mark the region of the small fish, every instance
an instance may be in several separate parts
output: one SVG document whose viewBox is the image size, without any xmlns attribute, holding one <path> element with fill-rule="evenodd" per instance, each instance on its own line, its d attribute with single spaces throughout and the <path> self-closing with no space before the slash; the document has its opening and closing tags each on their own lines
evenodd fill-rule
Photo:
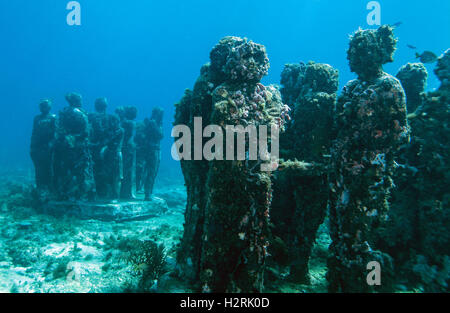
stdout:
<svg viewBox="0 0 450 313">
<path fill-rule="evenodd" d="M 411 49 L 415 50 L 418 48 L 414 46 L 408 44 L 407 47 Z"/>
<path fill-rule="evenodd" d="M 437 61 L 437 55 L 430 51 L 426 51 L 421 54 L 417 53 L 416 54 L 416 58 L 421 59 L 419 60 L 423 63 L 433 63 Z"/>
<path fill-rule="evenodd" d="M 396 28 L 402 25 L 404 23 L 400 21 L 401 22 L 394 23 L 396 24 L 394 24 L 389 25 L 394 28 Z"/>
</svg>

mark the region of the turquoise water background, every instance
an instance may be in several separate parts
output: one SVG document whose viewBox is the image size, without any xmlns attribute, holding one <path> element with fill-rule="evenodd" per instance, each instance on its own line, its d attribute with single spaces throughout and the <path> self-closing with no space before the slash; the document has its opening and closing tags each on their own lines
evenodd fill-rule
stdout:
<svg viewBox="0 0 450 313">
<path fill-rule="evenodd" d="M 180 170 L 169 154 L 173 140 L 170 135 L 174 110 L 173 104 L 180 99 L 185 89 L 193 86 L 201 65 L 209 61 L 209 51 L 223 36 L 230 35 L 246 37 L 266 46 L 271 63 L 271 71 L 262 83 L 279 83 L 279 77 L 285 63 L 313 60 L 330 64 L 340 70 L 340 87 L 355 76 L 349 71 L 346 56 L 349 35 L 359 27 L 368 28 L 366 18 L 368 13 L 366 0 L 287 0 L 277 1 L 229 0 L 225 1 L 207 0 L 128 1 L 110 0 L 81 0 L 81 26 L 69 26 L 66 22 L 68 0 L 16 0 L 0 2 L 0 36 L 2 40 L 0 54 L 0 162 L 3 168 L 31 167 L 28 151 L 33 116 L 38 113 L 37 104 L 41 98 L 52 98 L 55 113 L 65 106 L 64 95 L 71 90 L 83 94 L 85 108 L 92 111 L 95 98 L 105 96 L 110 100 L 110 113 L 119 105 L 136 105 L 139 110 L 139 119 L 149 116 L 154 105 L 165 108 L 165 138 L 163 142 L 161 171 L 166 177 L 179 176 Z M 406 44 L 418 47 L 419 51 L 430 50 L 439 55 L 450 46 L 450 30 L 448 17 L 450 2 L 446 0 L 409 1 L 399 0 L 380 0 L 383 24 L 403 23 L 395 32 L 400 39 L 394 63 L 386 66 L 388 73 L 395 74 L 401 65 L 415 60 L 414 53 Z M 436 88 L 438 84 L 434 75 L 430 75 L 429 89 Z"/>
</svg>

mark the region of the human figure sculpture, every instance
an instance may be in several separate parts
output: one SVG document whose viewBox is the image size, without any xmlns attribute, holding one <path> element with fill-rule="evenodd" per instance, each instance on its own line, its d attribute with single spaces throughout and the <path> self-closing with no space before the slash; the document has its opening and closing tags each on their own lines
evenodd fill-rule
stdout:
<svg viewBox="0 0 450 313">
<path fill-rule="evenodd" d="M 349 82 L 344 88 L 336 108 L 335 125 L 336 136 L 332 149 L 332 171 L 329 182 L 331 191 L 330 212 L 331 256 L 328 263 L 329 292 L 366 292 L 376 290 L 389 291 L 392 286 L 392 258 L 376 243 L 377 232 L 386 220 L 389 207 L 389 195 L 393 185 L 392 179 L 397 151 L 404 144 L 408 142 L 409 134 L 404 90 L 397 79 L 383 71 L 383 64 L 393 61 L 393 55 L 397 41 L 394 37 L 392 27 L 385 25 L 376 30 L 359 30 L 351 37 L 348 58 L 351 70 L 357 74 L 359 78 Z M 383 270 L 383 286 L 370 286 L 366 280 L 368 263 L 376 261 Z"/>
<path fill-rule="evenodd" d="M 273 185 L 273 195 L 271 211 L 271 221 L 274 225 L 271 258 L 274 267 L 282 266 L 282 272 L 289 272 L 288 279 L 298 283 L 306 283 L 310 282 L 309 269 L 309 262 L 318 229 L 323 222 L 326 215 L 328 200 L 327 194 L 328 190 L 327 172 L 332 136 L 333 119 L 338 87 L 338 71 L 327 64 L 311 62 L 307 64 L 287 64 L 283 70 L 281 82 L 283 86 L 281 90 L 283 101 L 289 103 L 292 109 L 291 115 L 292 119 L 287 125 L 286 132 L 280 135 L 281 157 L 292 165 L 274 174 Z M 295 168 L 295 159 L 309 164 L 307 170 Z M 286 265 L 288 271 L 283 269 Z"/>
<path fill-rule="evenodd" d="M 116 111 L 121 119 L 121 126 L 124 131 L 124 135 L 122 151 L 123 161 L 123 177 L 120 197 L 123 199 L 136 199 L 136 145 L 134 139 L 135 138 L 136 126 L 135 119 L 137 115 L 137 109 L 133 106 L 126 106 L 128 107 L 123 107 Z"/>
<path fill-rule="evenodd" d="M 428 92 L 424 92 L 426 73 L 425 67 L 421 63 L 408 64 L 404 66 L 397 76 L 401 81 L 406 91 L 408 105 L 418 105 L 417 109 L 408 113 L 408 121 L 411 128 L 411 142 L 402 149 L 395 178 L 396 187 L 392 194 L 387 231 L 380 234 L 380 241 L 389 248 L 391 254 L 395 260 L 397 279 L 412 278 L 419 280 L 424 292 L 448 292 L 448 269 L 450 250 L 450 237 L 445 235 L 450 223 L 450 199 L 448 189 L 450 182 L 449 170 L 450 166 L 450 126 L 448 122 L 450 118 L 450 84 L 450 48 L 438 58 L 434 71 L 441 84 L 439 88 Z"/>
<path fill-rule="evenodd" d="M 144 189 L 145 200 L 150 202 L 155 180 L 159 169 L 161 153 L 160 150 L 160 142 L 163 137 L 162 125 L 163 117 L 163 110 L 159 108 L 153 109 L 151 119 L 145 119 L 143 123 L 138 140 L 138 145 L 140 169 L 140 187 Z"/>
<path fill-rule="evenodd" d="M 421 63 L 407 63 L 406 65 L 402 66 L 396 76 L 400 81 L 405 91 L 407 102 L 407 107 L 408 113 L 414 113 L 417 108 L 421 106 L 425 91 L 428 74 L 425 66 Z"/>
<path fill-rule="evenodd" d="M 70 93 L 66 95 L 66 99 L 69 105 L 60 112 L 55 149 L 54 166 L 55 186 L 59 200 L 95 200 L 95 183 L 93 175 L 93 167 L 92 160 L 89 148 L 89 131 L 88 116 L 82 108 L 82 97 L 77 93 Z"/>
<path fill-rule="evenodd" d="M 46 99 L 40 102 L 39 106 L 41 114 L 35 117 L 34 120 L 31 140 L 30 153 L 35 169 L 35 176 L 36 186 L 39 191 L 52 191 L 52 187 L 53 171 L 52 167 L 53 161 L 53 154 L 55 141 L 56 125 L 57 120 L 56 115 L 50 113 L 52 106 L 52 102 Z"/>
<path fill-rule="evenodd" d="M 121 183 L 123 176 L 123 168 L 122 147 L 124 134 L 124 130 L 121 128 L 120 121 L 118 117 L 114 115 L 110 115 L 108 126 L 108 135 L 110 139 L 106 147 L 103 151 L 103 155 L 104 161 L 106 168 L 108 168 L 109 178 L 107 181 L 107 194 L 108 198 L 114 201 L 118 200 L 120 196 L 121 187 Z"/>
<path fill-rule="evenodd" d="M 270 231 L 269 220 L 272 195 L 271 173 L 262 170 L 263 158 L 257 157 L 253 160 L 197 160 L 181 159 L 181 165 L 187 189 L 187 202 L 185 216 L 184 233 L 177 256 L 177 262 L 186 279 L 193 282 L 195 290 L 206 292 L 262 292 L 264 285 L 264 273 L 269 250 Z M 280 93 L 275 86 L 262 86 L 261 79 L 268 73 L 269 63 L 265 47 L 247 39 L 236 37 L 224 37 L 213 49 L 210 54 L 211 63 L 202 67 L 200 76 L 196 82 L 193 90 L 186 90 L 184 97 L 176 105 L 175 125 L 185 125 L 194 130 L 193 117 L 202 117 L 203 121 L 212 125 L 220 125 L 224 128 L 228 125 L 253 126 L 258 127 L 263 125 L 271 129 L 283 130 L 288 109 L 282 102 Z M 247 146 L 251 139 L 244 139 Z"/>
<path fill-rule="evenodd" d="M 109 139 L 108 127 L 110 116 L 106 113 L 107 105 L 107 98 L 100 98 L 95 101 L 95 112 L 91 113 L 88 115 L 91 128 L 90 137 L 90 145 L 93 161 L 93 169 L 96 186 L 97 195 L 101 198 L 106 198 L 107 192 L 108 170 L 104 161 L 104 153 L 110 138 Z"/>
<path fill-rule="evenodd" d="M 97 189 L 97 193 L 100 199 L 116 201 L 119 200 L 122 176 L 122 144 L 124 131 L 121 127 L 119 119 L 116 115 L 106 113 L 108 102 L 106 98 L 98 98 L 95 103 L 96 112 L 89 114 L 89 119 L 91 127 L 90 143 L 94 161 L 94 173 Z"/>
</svg>

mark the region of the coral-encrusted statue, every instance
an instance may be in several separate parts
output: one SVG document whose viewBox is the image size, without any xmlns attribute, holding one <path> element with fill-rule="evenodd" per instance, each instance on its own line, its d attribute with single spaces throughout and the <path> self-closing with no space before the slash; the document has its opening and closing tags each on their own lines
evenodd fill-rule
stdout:
<svg viewBox="0 0 450 313">
<path fill-rule="evenodd" d="M 93 175 L 93 164 L 89 148 L 89 128 L 87 115 L 82 108 L 82 96 L 76 93 L 70 93 L 65 97 L 69 105 L 60 112 L 55 149 L 54 166 L 55 186 L 59 200 L 94 200 L 95 196 L 95 183 Z"/>
<path fill-rule="evenodd" d="M 413 113 L 422 103 L 423 94 L 425 90 L 426 86 L 426 82 L 428 77 L 428 73 L 425 67 L 422 63 L 409 63 L 403 66 L 402 66 L 396 76 L 401 82 L 406 94 L 407 107 L 408 113 Z"/>
<path fill-rule="evenodd" d="M 395 180 L 397 187 L 393 193 L 391 212 L 387 230 L 381 234 L 380 239 L 384 245 L 388 247 L 396 262 L 396 273 L 401 273 L 400 277 L 404 282 L 406 278 L 409 284 L 418 283 L 418 287 L 427 292 L 448 292 L 449 288 L 450 254 L 450 237 L 447 232 L 450 224 L 450 201 L 449 192 L 450 178 L 448 174 L 450 170 L 449 156 L 450 130 L 450 87 L 449 83 L 450 75 L 450 50 L 447 50 L 438 60 L 437 65 L 434 71 L 441 82 L 439 89 L 421 95 L 421 103 L 415 112 L 408 115 L 411 129 L 411 143 L 403 149 Z"/>
<path fill-rule="evenodd" d="M 350 81 L 344 88 L 336 109 L 336 137 L 332 150 L 333 171 L 330 176 L 331 199 L 330 212 L 330 230 L 332 241 L 328 277 L 330 291 L 356 292 L 369 291 L 378 288 L 389 290 L 392 271 L 392 259 L 383 251 L 379 251 L 376 240 L 376 233 L 388 217 L 388 199 L 393 183 L 392 178 L 396 154 L 400 146 L 408 142 L 409 134 L 404 90 L 397 79 L 383 71 L 382 65 L 392 61 L 396 43 L 393 33 L 393 27 L 383 26 L 376 30 L 359 30 L 351 37 L 348 58 L 351 70 L 358 75 L 358 79 Z M 383 272 L 381 287 L 370 286 L 366 280 L 368 272 L 367 265 L 373 261 L 379 262 Z"/>
<path fill-rule="evenodd" d="M 94 174 L 97 190 L 97 194 L 100 199 L 118 200 L 120 191 L 120 187 L 122 176 L 122 148 L 123 132 L 118 117 L 106 112 L 107 106 L 107 98 L 98 98 L 95 103 L 96 112 L 88 114 L 90 125 L 92 130 L 90 134 L 90 142 L 94 163 Z"/>
<path fill-rule="evenodd" d="M 152 116 L 137 124 L 136 129 L 135 144 L 136 142 L 136 187 L 139 192 L 144 191 L 145 196 L 145 200 L 150 201 L 153 190 L 155 180 L 159 169 L 161 153 L 160 150 L 160 143 L 163 137 L 163 133 L 162 124 L 164 111 L 160 108 L 154 108 L 152 112 Z"/>
<path fill-rule="evenodd" d="M 287 250 L 284 254 L 288 256 L 289 277 L 292 281 L 305 283 L 309 282 L 308 264 L 318 228 L 325 218 L 328 200 L 327 168 L 329 164 L 329 157 L 331 145 L 333 119 L 338 87 L 338 71 L 329 65 L 311 62 L 306 65 L 302 63 L 298 64 L 287 64 L 282 74 L 282 81 L 283 87 L 281 91 L 284 100 L 293 108 L 292 121 L 287 124 L 286 132 L 281 135 L 281 158 L 292 162 L 283 162 L 281 166 L 287 168 L 275 173 L 274 190 L 272 209 L 272 216 L 274 243 L 271 253 L 275 262 L 279 264 L 283 263 L 280 258 L 283 253 L 276 248 L 282 241 Z M 306 168 L 293 168 L 285 165 L 289 164 L 296 165 L 296 159 L 309 164 Z"/>
<path fill-rule="evenodd" d="M 107 142 L 110 140 L 108 132 L 108 121 L 110 117 L 106 112 L 107 106 L 107 102 L 106 98 L 100 98 L 95 101 L 95 111 L 97 112 L 88 113 L 88 117 L 90 125 L 90 136 L 89 140 L 91 153 L 93 162 L 93 170 L 97 194 L 101 198 L 106 198 L 107 194 L 107 181 L 110 176 L 108 172 L 108 169 L 104 161 L 104 151 L 106 150 Z"/>
<path fill-rule="evenodd" d="M 155 180 L 159 169 L 161 156 L 160 143 L 163 138 L 163 131 L 162 127 L 164 111 L 160 108 L 153 108 L 151 119 L 145 119 L 142 126 L 143 128 L 143 142 L 138 145 L 138 157 L 141 173 L 139 176 L 139 184 L 144 188 L 145 200 L 150 201 L 153 190 Z"/>
<path fill-rule="evenodd" d="M 120 121 L 118 117 L 114 115 L 110 115 L 108 121 L 108 130 L 109 140 L 106 147 L 104 151 L 104 161 L 106 166 L 109 170 L 110 175 L 107 181 L 107 195 L 108 199 L 115 201 L 119 200 L 121 189 L 121 182 L 123 178 L 123 164 L 122 147 L 124 134 L 124 130 L 121 126 Z"/>
<path fill-rule="evenodd" d="M 36 185 L 38 192 L 44 191 L 48 192 L 53 191 L 52 185 L 53 175 L 53 171 L 52 167 L 53 163 L 53 155 L 55 140 L 57 118 L 54 114 L 50 114 L 52 104 L 50 100 L 44 100 L 40 102 L 39 106 L 41 113 L 40 115 L 36 116 L 34 120 L 31 141 L 30 154 L 35 167 L 35 171 Z"/>
<path fill-rule="evenodd" d="M 200 284 L 196 287 L 204 292 L 255 292 L 262 291 L 265 262 L 268 252 L 269 229 L 268 231 L 269 211 L 272 194 L 270 172 L 262 172 L 260 166 L 261 160 L 238 160 L 234 155 L 234 160 L 192 161 L 182 160 L 182 168 L 188 190 L 185 230 L 178 257 L 182 270 L 193 279 L 200 279 Z M 211 65 L 204 66 L 193 92 L 187 91 L 181 102 L 177 105 L 176 124 L 184 124 L 192 127 L 193 117 L 202 117 L 204 122 L 209 124 L 220 125 L 225 133 L 225 126 L 269 126 L 275 125 L 281 130 L 284 126 L 284 118 L 287 113 L 286 108 L 282 103 L 279 91 L 272 86 L 266 87 L 260 83 L 261 78 L 268 73 L 269 64 L 264 46 L 238 37 L 225 37 L 214 48 L 211 53 Z M 247 139 L 246 148 L 250 144 Z"/>
<path fill-rule="evenodd" d="M 121 126 L 124 131 L 124 135 L 122 151 L 123 161 L 123 178 L 121 188 L 121 199 L 135 199 L 136 195 L 136 148 L 135 139 L 136 125 L 135 120 L 137 116 L 137 108 L 133 106 L 119 108 L 117 111 L 122 113 L 119 116 L 121 120 Z"/>
</svg>

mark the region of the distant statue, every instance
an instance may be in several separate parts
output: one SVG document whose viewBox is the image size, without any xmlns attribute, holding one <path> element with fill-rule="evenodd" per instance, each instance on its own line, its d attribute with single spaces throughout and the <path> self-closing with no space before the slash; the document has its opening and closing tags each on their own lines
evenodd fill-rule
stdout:
<svg viewBox="0 0 450 313">
<path fill-rule="evenodd" d="M 41 114 L 35 117 L 34 120 L 31 141 L 30 153 L 35 169 L 35 174 L 36 186 L 39 191 L 52 191 L 52 182 L 53 170 L 52 172 L 53 154 L 55 141 L 56 123 L 57 119 L 55 115 L 50 113 L 52 106 L 51 100 L 44 100 L 40 102 L 39 106 Z"/>
<path fill-rule="evenodd" d="M 144 190 L 146 201 L 150 201 L 153 190 L 154 182 L 158 172 L 160 163 L 160 142 L 163 137 L 162 125 L 163 117 L 163 110 L 159 108 L 154 108 L 151 119 L 145 119 L 144 122 L 138 125 L 136 133 L 137 157 L 137 168 L 136 173 L 138 191 Z"/>
<path fill-rule="evenodd" d="M 418 107 L 422 106 L 423 98 L 425 95 L 425 91 L 427 82 L 428 74 L 427 70 L 423 63 L 407 63 L 406 65 L 402 66 L 396 76 L 400 81 L 405 91 L 406 97 L 407 109 L 408 113 L 414 113 Z"/>
<path fill-rule="evenodd" d="M 135 199 L 136 195 L 136 148 L 135 139 L 136 125 L 135 121 L 137 114 L 137 110 L 135 106 L 120 107 L 116 111 L 121 121 L 121 126 L 124 131 L 124 135 L 122 151 L 123 161 L 123 177 L 120 196 L 123 199 Z"/>
<path fill-rule="evenodd" d="M 93 170 L 96 186 L 97 196 L 100 198 L 107 198 L 107 188 L 108 174 L 106 165 L 104 161 L 104 153 L 109 139 L 108 134 L 109 115 L 106 113 L 107 105 L 107 98 L 100 98 L 95 101 L 95 112 L 89 113 L 88 117 L 91 128 L 90 137 L 90 145 L 93 161 Z"/>
<path fill-rule="evenodd" d="M 108 133 L 109 141 L 106 148 L 102 149 L 102 156 L 105 166 L 108 170 L 107 191 L 107 198 L 116 201 L 119 199 L 121 190 L 121 183 L 123 176 L 123 168 L 122 147 L 124 135 L 124 131 L 121 126 L 119 118 L 114 115 L 110 115 L 108 126 Z"/>
<path fill-rule="evenodd" d="M 136 123 L 136 127 L 135 136 L 134 140 L 136 148 L 136 193 L 143 193 L 143 175 L 145 163 L 145 152 L 144 148 L 146 144 L 145 127 L 146 124 L 144 120 Z"/>
<path fill-rule="evenodd" d="M 82 96 L 76 93 L 70 93 L 66 95 L 66 99 L 69 105 L 60 112 L 55 148 L 54 165 L 55 185 L 59 200 L 95 200 L 95 184 L 93 176 L 92 160 L 89 149 L 89 132 L 88 117 L 86 113 L 82 108 Z"/>
<path fill-rule="evenodd" d="M 106 113 L 108 103 L 106 98 L 98 98 L 95 103 L 95 108 L 96 112 L 89 114 L 89 122 L 91 126 L 90 143 L 94 164 L 93 169 L 96 186 L 97 194 L 100 199 L 118 200 L 119 196 L 120 188 L 120 183 L 122 175 L 122 165 L 121 148 L 123 136 L 123 130 L 121 129 L 119 120 L 116 116 Z"/>
</svg>

